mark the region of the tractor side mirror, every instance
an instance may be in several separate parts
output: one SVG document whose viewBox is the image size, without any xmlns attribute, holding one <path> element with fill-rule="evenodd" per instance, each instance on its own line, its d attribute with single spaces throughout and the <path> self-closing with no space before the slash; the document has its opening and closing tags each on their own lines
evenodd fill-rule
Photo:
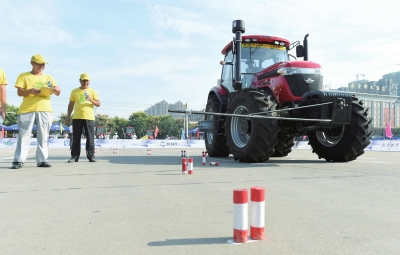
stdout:
<svg viewBox="0 0 400 255">
<path fill-rule="evenodd" d="M 302 45 L 298 45 L 297 47 L 296 45 L 296 56 L 299 57 L 304 57 L 304 47 Z"/>
</svg>

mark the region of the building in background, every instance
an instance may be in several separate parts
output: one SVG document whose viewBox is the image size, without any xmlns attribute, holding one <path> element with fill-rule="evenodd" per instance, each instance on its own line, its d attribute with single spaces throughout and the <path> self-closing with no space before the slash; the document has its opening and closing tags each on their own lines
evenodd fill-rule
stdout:
<svg viewBox="0 0 400 255">
<path fill-rule="evenodd" d="M 172 113 L 168 112 L 168 109 L 175 110 L 186 110 L 186 105 L 179 101 L 173 104 L 169 104 L 164 100 L 162 100 L 162 101 L 155 104 L 150 107 L 144 111 L 147 115 L 152 116 L 163 116 L 170 115 L 175 119 L 184 118 L 185 114 L 181 113 Z M 189 121 L 199 121 L 204 119 L 204 115 L 194 114 L 190 114 L 189 117 Z M 203 110 L 200 111 L 204 111 L 204 108 Z"/>
<path fill-rule="evenodd" d="M 337 90 L 351 92 L 355 94 L 359 99 L 363 99 L 366 106 L 369 107 L 369 116 L 373 118 L 373 124 L 374 128 L 386 128 L 389 123 L 391 128 L 396 128 L 400 127 L 400 72 L 396 72 L 383 75 L 379 81 L 360 80 L 349 82 L 347 87 L 342 87 Z"/>
</svg>

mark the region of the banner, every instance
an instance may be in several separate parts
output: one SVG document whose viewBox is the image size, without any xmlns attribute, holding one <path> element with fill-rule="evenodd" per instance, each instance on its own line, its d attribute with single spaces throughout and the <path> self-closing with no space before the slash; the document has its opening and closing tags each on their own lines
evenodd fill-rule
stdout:
<svg viewBox="0 0 400 255">
<path fill-rule="evenodd" d="M 146 140 L 126 139 L 95 139 L 95 147 L 100 148 L 172 148 L 205 148 L 205 140 L 195 140 L 189 139 L 189 143 L 185 140 L 152 140 L 148 139 Z M 364 149 L 367 151 L 389 151 L 400 152 L 400 140 L 372 140 L 369 146 Z M 49 148 L 69 148 L 70 144 L 70 139 L 48 139 L 48 144 Z M 0 148 L 15 148 L 17 143 L 18 138 L 0 138 Z M 311 147 L 308 141 L 296 141 L 292 149 L 302 149 L 311 150 Z M 31 138 L 30 147 L 37 147 L 37 138 Z M 81 139 L 81 147 L 86 147 L 86 139 Z"/>
<path fill-rule="evenodd" d="M 205 148 L 205 144 L 204 140 L 189 140 L 189 143 L 185 140 L 153 140 L 119 139 L 95 139 L 95 147 L 100 148 Z M 48 148 L 70 148 L 70 139 L 48 139 Z M 18 138 L 8 138 L 6 139 L 0 138 L 0 148 L 9 148 L 16 147 L 17 142 Z M 31 138 L 30 147 L 37 147 L 37 138 Z M 86 139 L 81 139 L 81 147 L 86 147 Z"/>
</svg>

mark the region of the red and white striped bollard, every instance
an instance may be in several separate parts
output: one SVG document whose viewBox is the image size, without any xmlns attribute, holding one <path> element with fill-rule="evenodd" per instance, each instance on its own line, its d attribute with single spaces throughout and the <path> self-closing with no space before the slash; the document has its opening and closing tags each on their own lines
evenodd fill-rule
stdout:
<svg viewBox="0 0 400 255">
<path fill-rule="evenodd" d="M 233 192 L 233 199 L 234 207 L 233 214 L 234 218 L 233 235 L 233 241 L 237 243 L 247 243 L 248 221 L 248 193 L 247 189 L 234 189 Z"/>
<path fill-rule="evenodd" d="M 265 189 L 262 187 L 254 186 L 256 187 L 251 187 L 251 191 L 250 216 L 250 238 L 254 240 L 263 240 L 264 238 L 265 213 Z"/>
<path fill-rule="evenodd" d="M 182 158 L 182 174 L 186 174 L 187 172 L 187 163 L 186 158 Z"/>
<path fill-rule="evenodd" d="M 206 164 L 206 154 L 203 150 L 202 155 L 202 165 L 205 166 Z"/>
<path fill-rule="evenodd" d="M 193 158 L 189 158 L 188 161 L 188 174 L 192 174 L 193 172 Z"/>
</svg>

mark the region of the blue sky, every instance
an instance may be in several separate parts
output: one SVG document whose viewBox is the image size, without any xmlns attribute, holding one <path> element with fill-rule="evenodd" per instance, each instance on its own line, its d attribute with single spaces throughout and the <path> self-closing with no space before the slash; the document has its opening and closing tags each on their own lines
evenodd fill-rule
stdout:
<svg viewBox="0 0 400 255">
<path fill-rule="evenodd" d="M 2 19 L 0 23 L 0 67 L 6 71 L 9 83 L 7 87 L 8 103 L 19 106 L 22 100 L 17 96 L 14 84 L 18 74 L 30 70 L 30 57 L 34 54 L 42 54 L 49 63 L 44 72 L 53 76 L 63 91 L 59 97 L 52 96 L 52 104 L 56 116 L 67 112 L 70 91 L 79 86 L 79 75 L 85 71 L 91 75 L 91 86 L 98 91 L 102 104 L 95 113 L 128 118 L 131 113 L 143 110 L 164 99 L 170 103 L 181 101 L 188 104 L 191 109 L 199 110 L 205 107 L 209 89 L 217 83 L 221 69 L 219 61 L 224 59 L 220 51 L 232 39 L 231 24 L 234 19 L 246 20 L 246 34 L 276 35 L 293 41 L 302 40 L 305 34 L 309 33 L 310 60 L 321 64 L 324 71 L 324 82 L 334 88 L 347 85 L 349 81 L 356 79 L 356 73 L 365 74 L 368 80 L 378 80 L 383 74 L 400 70 L 400 26 L 399 3 L 395 1 L 312 1 L 306 0 L 270 1 L 248 0 L 161 1 L 119 0 L 110 1 L 44 0 L 40 1 L 0 0 Z"/>
</svg>

